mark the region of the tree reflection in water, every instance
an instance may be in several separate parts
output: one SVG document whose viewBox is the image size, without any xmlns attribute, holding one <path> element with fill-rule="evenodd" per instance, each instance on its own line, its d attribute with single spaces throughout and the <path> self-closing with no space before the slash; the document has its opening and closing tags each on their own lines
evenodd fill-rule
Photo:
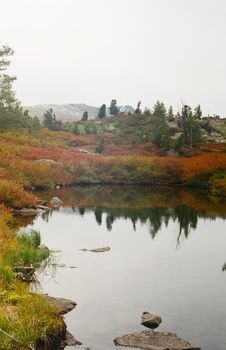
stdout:
<svg viewBox="0 0 226 350">
<path fill-rule="evenodd" d="M 70 211 L 85 218 L 87 213 L 93 212 L 98 225 L 105 225 L 107 230 L 111 231 L 115 220 L 122 218 L 131 220 L 133 228 L 136 231 L 137 222 L 148 225 L 150 236 L 154 239 L 163 226 L 167 227 L 170 219 L 178 223 L 178 229 L 177 246 L 179 245 L 182 238 L 187 238 L 191 229 L 196 229 L 199 218 L 207 218 L 214 219 L 218 217 L 226 218 L 226 201 L 219 197 L 209 196 L 200 192 L 176 188 L 131 187 L 109 186 L 89 186 L 64 189 L 60 191 L 50 191 L 39 193 L 41 198 L 50 201 L 53 196 L 57 196 L 64 201 L 64 207 L 51 210 L 42 214 L 42 219 L 48 222 L 54 211 L 58 210 L 66 212 Z M 24 222 L 19 226 L 24 226 L 32 222 L 34 218 L 24 219 Z"/>
<path fill-rule="evenodd" d="M 120 218 L 129 219 L 131 220 L 134 231 L 136 230 L 136 225 L 138 221 L 149 226 L 149 232 L 153 240 L 162 227 L 163 223 L 167 228 L 170 218 L 175 222 L 177 221 L 179 225 L 179 231 L 177 240 L 178 244 L 182 235 L 187 238 L 189 234 L 190 229 L 195 229 L 197 225 L 199 213 L 195 210 L 184 205 L 175 208 L 164 208 L 160 207 L 154 208 L 147 208 L 140 210 L 126 209 L 99 207 L 94 209 L 95 218 L 98 225 L 102 225 L 102 218 L 103 214 L 106 214 L 106 222 L 105 222 L 107 230 L 111 231 L 114 221 Z"/>
<path fill-rule="evenodd" d="M 180 244 L 182 239 L 187 238 L 191 230 L 196 228 L 199 219 L 206 218 L 213 220 L 220 217 L 226 220 L 226 202 L 224 198 L 211 196 L 201 192 L 188 190 L 180 188 L 157 188 L 147 187 L 93 186 L 89 186 L 64 189 L 60 191 L 49 191 L 36 194 L 49 203 L 52 197 L 57 196 L 64 201 L 64 207 L 60 208 L 56 208 L 42 214 L 42 219 L 48 222 L 55 211 L 62 211 L 65 213 L 73 213 L 85 218 L 88 213 L 93 212 L 98 225 L 105 225 L 107 230 L 111 231 L 115 221 L 122 218 L 131 220 L 133 230 L 136 231 L 137 223 L 148 225 L 150 236 L 154 239 L 163 226 L 168 227 L 169 221 L 178 222 L 177 248 Z M 37 216 L 31 217 L 25 217 L 15 216 L 14 227 L 25 227 L 33 223 Z M 226 272 L 226 263 L 221 269 Z"/>
</svg>

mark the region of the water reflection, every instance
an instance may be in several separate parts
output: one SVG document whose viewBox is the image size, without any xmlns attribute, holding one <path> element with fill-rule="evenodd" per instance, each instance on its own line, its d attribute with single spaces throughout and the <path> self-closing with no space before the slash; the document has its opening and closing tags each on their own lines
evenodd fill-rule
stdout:
<svg viewBox="0 0 226 350">
<path fill-rule="evenodd" d="M 184 205 L 173 208 L 163 208 L 163 207 L 139 209 L 115 208 L 100 207 L 100 206 L 93 208 L 84 208 L 66 207 L 60 210 L 65 213 L 79 215 L 85 218 L 86 214 L 90 213 L 90 209 L 94 214 L 97 225 L 104 225 L 108 231 L 111 231 L 115 221 L 122 218 L 131 221 L 134 231 L 136 231 L 136 226 L 138 222 L 147 225 L 151 237 L 154 239 L 159 231 L 160 231 L 163 225 L 167 228 L 170 217 L 174 222 L 178 222 L 178 228 L 179 226 L 177 242 L 179 244 L 181 236 L 187 238 L 191 229 L 195 229 L 196 228 L 199 217 L 203 217 L 202 213 Z M 56 210 L 57 209 L 53 209 L 42 214 L 42 219 L 48 223 L 51 217 Z"/>
<path fill-rule="evenodd" d="M 163 227 L 167 228 L 170 219 L 178 223 L 177 248 L 183 239 L 188 237 L 191 230 L 195 230 L 199 219 L 207 219 L 216 220 L 218 217 L 226 219 L 226 199 L 219 197 L 209 196 L 205 193 L 198 191 L 193 191 L 177 188 L 126 187 L 115 186 L 111 187 L 92 186 L 90 187 L 81 187 L 69 188 L 58 191 L 37 192 L 38 196 L 50 202 L 52 197 L 57 196 L 64 201 L 64 206 L 61 208 L 54 208 L 49 211 L 42 214 L 42 219 L 48 223 L 54 212 L 61 211 L 65 213 L 79 215 L 85 218 L 87 213 L 93 212 L 97 225 L 104 225 L 108 231 L 111 231 L 114 223 L 118 219 L 123 219 L 130 220 L 134 231 L 135 231 L 138 223 L 145 224 L 153 240 Z M 33 224 L 36 218 L 35 216 L 30 216 L 26 217 L 16 216 L 14 222 L 14 227 L 25 227 Z M 221 268 L 224 272 L 226 269 L 226 264 Z"/>
<path fill-rule="evenodd" d="M 126 219 L 131 221 L 134 231 L 136 231 L 137 222 L 147 225 L 151 237 L 154 239 L 163 226 L 167 228 L 170 219 L 178 223 L 177 247 L 179 245 L 182 238 L 187 238 L 192 229 L 196 229 L 198 221 L 201 218 L 214 220 L 218 217 L 226 218 L 226 200 L 219 197 L 213 197 L 199 192 L 189 191 L 182 189 L 165 188 L 160 190 L 147 187 L 131 187 L 127 188 L 123 187 L 96 187 L 78 187 L 70 189 L 65 189 L 61 191 L 44 192 L 40 195 L 48 201 L 54 196 L 57 196 L 64 201 L 64 207 L 51 210 L 42 214 L 42 219 L 48 222 L 54 211 L 62 211 L 65 213 L 79 215 L 85 218 L 87 213 L 93 212 L 98 225 L 105 225 L 107 230 L 111 232 L 114 222 L 118 219 Z"/>
<path fill-rule="evenodd" d="M 62 251 L 61 260 L 63 266 L 77 266 L 77 269 L 58 269 L 53 279 L 46 275 L 42 280 L 43 290 L 51 295 L 62 296 L 78 301 L 79 306 L 75 313 L 68 316 L 68 328 L 85 344 L 99 350 L 115 350 L 112 341 L 117 335 L 138 331 L 138 320 L 142 311 L 149 310 L 163 315 L 164 322 L 162 331 L 175 331 L 182 337 L 200 346 L 204 350 L 222 350 L 226 348 L 225 337 L 225 321 L 226 317 L 225 300 L 225 278 L 226 262 L 225 239 L 226 199 L 209 196 L 203 193 L 176 188 L 126 187 L 100 187 L 80 187 L 36 194 L 49 203 L 54 195 L 64 201 L 64 206 L 50 211 L 36 218 L 22 218 L 22 220 L 34 222 L 34 227 L 42 232 L 43 244 L 58 251 Z M 80 252 L 79 248 L 95 248 L 107 246 L 111 247 L 110 253 L 98 254 Z M 87 332 L 87 323 L 93 326 Z M 215 326 L 212 319 L 218 320 Z"/>
</svg>

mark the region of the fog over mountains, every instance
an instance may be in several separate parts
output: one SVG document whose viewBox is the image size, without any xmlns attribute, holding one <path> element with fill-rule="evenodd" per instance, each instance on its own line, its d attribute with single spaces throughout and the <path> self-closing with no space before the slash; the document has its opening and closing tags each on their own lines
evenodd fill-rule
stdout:
<svg viewBox="0 0 226 350">
<path fill-rule="evenodd" d="M 92 106 L 85 104 L 60 104 L 62 105 L 54 104 L 39 104 L 41 105 L 29 106 L 24 106 L 23 109 L 25 110 L 29 110 L 31 116 L 36 116 L 42 119 L 44 114 L 48 109 L 52 108 L 55 114 L 57 119 L 64 121 L 77 121 L 81 119 L 84 112 L 87 111 L 89 116 L 89 119 L 93 119 L 98 116 L 99 107 Z M 134 112 L 134 108 L 132 106 L 128 105 L 123 105 L 125 106 L 119 106 L 119 111 L 125 113 Z M 110 108 L 106 108 L 106 115 L 110 117 L 109 109 Z"/>
</svg>

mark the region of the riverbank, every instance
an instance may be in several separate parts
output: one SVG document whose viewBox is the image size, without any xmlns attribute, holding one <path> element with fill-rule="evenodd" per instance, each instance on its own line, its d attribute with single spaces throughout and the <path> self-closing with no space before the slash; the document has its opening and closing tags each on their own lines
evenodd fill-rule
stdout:
<svg viewBox="0 0 226 350">
<path fill-rule="evenodd" d="M 56 307 L 48 301 L 45 295 L 30 293 L 30 283 L 33 279 L 34 273 L 37 268 L 42 268 L 47 264 L 50 257 L 50 252 L 46 247 L 42 246 L 39 232 L 34 230 L 19 232 L 12 228 L 13 222 L 11 211 L 2 206 L 0 208 L 0 305 L 0 350 L 8 350 L 35 349 L 38 344 L 47 345 L 55 344 L 60 342 L 65 333 L 65 325 L 63 319 L 59 314 Z"/>
</svg>

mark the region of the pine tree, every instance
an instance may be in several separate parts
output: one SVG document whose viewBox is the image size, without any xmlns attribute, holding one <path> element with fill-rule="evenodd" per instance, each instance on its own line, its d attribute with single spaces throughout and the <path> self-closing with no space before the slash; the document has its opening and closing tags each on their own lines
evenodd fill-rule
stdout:
<svg viewBox="0 0 226 350">
<path fill-rule="evenodd" d="M 88 119 L 88 112 L 86 111 L 84 111 L 81 121 L 87 121 Z"/>
<path fill-rule="evenodd" d="M 114 98 L 111 102 L 111 104 L 109 108 L 110 114 L 113 115 L 117 115 L 119 111 L 119 110 L 117 106 L 117 100 L 115 99 Z"/>
<path fill-rule="evenodd" d="M 104 103 L 100 108 L 98 114 L 98 118 L 102 119 L 106 117 L 106 106 Z"/>
<path fill-rule="evenodd" d="M 135 114 L 139 116 L 140 115 L 142 114 L 142 110 L 140 108 L 141 102 L 140 100 L 137 104 L 137 108 L 135 110 Z"/>
<path fill-rule="evenodd" d="M 170 122 L 175 120 L 175 116 L 174 115 L 172 106 L 170 106 L 167 114 L 167 120 Z"/>
<path fill-rule="evenodd" d="M 10 59 L 8 58 L 14 54 L 14 53 L 12 49 L 10 47 L 6 46 L 1 46 L 0 49 L 0 107 L 3 108 L 11 109 L 19 107 L 19 103 L 15 96 L 15 92 L 12 89 L 12 85 L 13 83 L 16 79 L 16 77 L 6 74 L 6 71 L 10 64 Z"/>
<path fill-rule="evenodd" d="M 55 118 L 55 114 L 54 116 L 53 109 L 51 108 L 49 109 L 44 113 L 43 120 L 43 126 L 51 130 L 53 129 L 53 121 Z"/>
<path fill-rule="evenodd" d="M 167 115 L 165 106 L 163 102 L 157 101 L 153 108 L 153 111 L 152 116 L 159 120 L 164 121 L 166 120 L 166 115 Z"/>
<path fill-rule="evenodd" d="M 188 105 L 184 105 L 182 109 L 181 119 L 182 135 L 182 145 L 191 147 L 192 148 L 197 145 L 197 143 L 201 141 L 201 128 L 199 123 L 195 114 L 196 112 L 193 114 L 192 110 Z"/>
<path fill-rule="evenodd" d="M 194 117 L 197 119 L 201 119 L 202 115 L 202 112 L 200 104 L 194 109 Z"/>
<path fill-rule="evenodd" d="M 164 103 L 157 101 L 155 105 L 154 106 L 152 115 L 151 119 L 153 127 L 152 137 L 152 141 L 156 146 L 161 147 L 159 146 L 169 147 L 170 145 L 170 141 L 169 128 L 166 122 L 166 118 L 167 114 L 166 109 Z"/>
<path fill-rule="evenodd" d="M 14 53 L 12 49 L 8 46 L 0 45 L 0 130 L 15 130 L 20 128 L 24 128 L 28 127 L 29 121 L 28 115 L 24 114 L 19 102 L 16 98 L 15 93 L 12 87 L 13 83 L 16 79 L 16 77 L 7 74 L 7 69 L 10 64 L 10 58 Z"/>
<path fill-rule="evenodd" d="M 61 120 L 57 120 L 52 108 L 50 108 L 44 113 L 43 120 L 43 126 L 49 129 L 50 130 L 58 131 L 62 129 L 62 122 Z"/>
</svg>

